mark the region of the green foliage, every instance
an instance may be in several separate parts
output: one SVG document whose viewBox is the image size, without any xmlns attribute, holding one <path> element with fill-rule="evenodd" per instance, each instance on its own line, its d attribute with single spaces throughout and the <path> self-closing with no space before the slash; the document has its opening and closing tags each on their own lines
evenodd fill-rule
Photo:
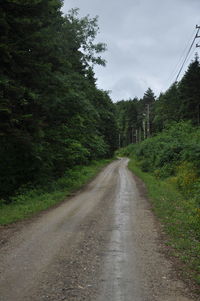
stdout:
<svg viewBox="0 0 200 301">
<path fill-rule="evenodd" d="M 195 197 L 191 197 L 191 195 L 187 198 L 178 191 L 175 184 L 169 179 L 162 180 L 149 173 L 141 171 L 137 161 L 132 153 L 131 160 L 128 167 L 145 182 L 147 186 L 149 196 L 153 206 L 153 210 L 160 219 L 164 227 L 164 229 L 167 234 L 167 239 L 166 244 L 169 248 L 170 255 L 173 255 L 179 258 L 184 264 L 184 269 L 182 266 L 182 272 L 184 273 L 184 277 L 189 275 L 192 278 L 199 284 L 200 262 L 199 254 L 200 250 L 200 211 Z M 189 172 L 191 173 L 190 168 L 190 164 L 185 164 L 185 170 L 189 168 Z M 184 172 L 180 170 L 185 181 Z M 199 181 L 198 183 L 198 189 L 200 189 Z M 199 194 L 195 196 L 199 198 Z"/>
<path fill-rule="evenodd" d="M 174 123 L 168 126 L 160 133 L 138 144 L 130 145 L 124 149 L 118 151 L 119 154 L 128 156 L 132 159 L 129 164 L 130 169 L 145 181 L 155 212 L 161 220 L 168 235 L 168 244 L 173 255 L 177 256 L 185 263 L 185 273 L 187 273 L 198 282 L 200 270 L 199 254 L 200 250 L 200 197 L 200 179 L 199 164 L 200 160 L 199 153 L 200 129 L 194 126 L 189 122 L 184 122 Z"/>
<path fill-rule="evenodd" d="M 198 178 L 197 170 L 194 167 L 193 163 L 186 162 L 182 162 L 176 169 L 176 183 L 179 189 L 188 197 L 192 195 L 193 187 L 195 182 Z"/>
<path fill-rule="evenodd" d="M 191 62 L 182 80 L 173 84 L 166 92 L 161 94 L 156 100 L 151 90 L 147 91 L 142 99 L 135 102 L 136 108 L 136 121 L 132 123 L 135 135 L 135 139 L 130 139 L 122 140 L 125 147 L 128 143 L 136 143 L 119 150 L 116 155 L 132 157 L 129 167 L 145 181 L 156 213 L 163 222 L 165 229 L 169 236 L 169 244 L 172 248 L 173 255 L 178 256 L 185 264 L 185 272 L 188 273 L 199 283 L 200 263 L 199 259 L 200 247 L 200 197 L 200 131 L 199 127 L 200 123 L 200 65 L 198 56 L 196 55 L 195 60 Z M 130 137 L 130 132 L 125 125 L 130 124 L 126 118 L 128 115 L 125 109 L 129 107 L 129 101 L 118 103 L 118 120 L 122 137 L 124 133 Z M 149 120 L 151 138 L 146 139 L 148 135 L 146 136 L 147 116 Z M 146 108 L 147 104 L 150 114 L 148 116 Z M 141 136 L 141 128 L 144 135 L 145 136 Z"/>
<path fill-rule="evenodd" d="M 5 225 L 22 219 L 27 218 L 38 212 L 46 209 L 62 201 L 74 191 L 80 188 L 99 172 L 99 170 L 111 161 L 109 160 L 92 161 L 89 166 L 77 166 L 65 172 L 64 176 L 55 181 L 51 181 L 42 187 L 36 187 L 32 188 L 24 186 L 19 189 L 16 195 L 12 199 L 10 204 L 7 204 L 4 200 L 0 200 L 0 225 Z"/>
<path fill-rule="evenodd" d="M 172 122 L 177 122 L 181 119 L 180 110 L 181 101 L 180 96 L 179 88 L 177 83 L 174 83 L 165 93 L 160 95 L 156 101 L 154 105 L 154 114 L 153 121 L 154 129 L 156 132 L 161 131 Z"/>
<path fill-rule="evenodd" d="M 142 163 L 145 167 L 146 171 L 154 172 L 159 169 L 162 169 L 162 173 L 164 177 L 168 176 L 173 175 L 176 170 L 176 166 L 180 164 L 183 161 L 193 162 L 195 168 L 199 166 L 199 158 L 197 154 L 194 155 L 193 151 L 196 147 L 197 137 L 199 137 L 200 133 L 199 129 L 194 128 L 189 122 L 181 122 L 179 123 L 175 123 L 167 128 L 161 133 L 144 141 L 138 146 L 136 150 L 136 154 L 138 158 Z M 166 174 L 163 173 L 164 169 L 166 170 Z M 193 160 L 196 155 L 196 161 Z"/>
<path fill-rule="evenodd" d="M 124 147 L 131 143 L 135 143 L 140 142 L 153 132 L 154 105 L 155 101 L 155 96 L 151 88 L 148 89 L 144 94 L 143 98 L 141 99 L 134 98 L 133 100 L 129 100 L 125 101 L 123 100 L 116 103 L 116 113 L 118 124 L 119 131 L 120 135 L 120 147 Z M 149 130 L 147 134 L 147 129 Z"/>
<path fill-rule="evenodd" d="M 125 146 L 126 146 L 134 141 L 135 143 L 135 138 L 134 133 L 135 135 L 135 129 L 137 128 L 138 124 L 138 99 L 134 98 L 136 99 L 125 101 L 123 100 L 116 103 L 116 113 L 120 135 L 120 146 L 124 147 Z"/>
<path fill-rule="evenodd" d="M 117 150 L 115 154 L 117 155 L 115 156 L 124 157 L 122 156 L 128 157 L 133 156 L 131 155 L 135 154 L 136 148 L 137 150 L 137 145 L 135 144 L 129 144 L 127 147 L 121 148 L 118 150 Z"/>
<path fill-rule="evenodd" d="M 199 125 L 200 123 L 200 65 L 197 54 L 195 58 L 195 59 L 189 66 L 187 71 L 179 84 L 180 95 L 181 103 L 180 110 L 181 118 L 185 120 L 191 120 L 195 125 Z"/>
<path fill-rule="evenodd" d="M 182 79 L 178 82 L 173 83 L 166 92 L 160 94 L 160 96 L 156 98 L 151 88 L 148 88 L 144 94 L 143 98 L 124 101 L 125 100 L 120 101 L 116 104 L 117 112 L 117 118 L 121 136 L 121 147 L 127 146 L 128 144 L 140 142 L 148 137 L 160 132 L 174 122 L 191 121 L 193 125 L 200 125 L 200 65 L 198 56 L 196 55 L 194 60 L 191 63 Z"/>
<path fill-rule="evenodd" d="M 164 127 L 174 121 L 178 122 L 182 120 L 189 120 L 195 125 L 200 125 L 200 68 L 199 59 L 196 54 L 194 61 L 192 61 L 187 70 L 181 81 L 173 84 L 166 92 L 161 94 L 156 101 L 154 105 L 154 113 L 153 126 L 155 132 L 162 131 Z"/>
<path fill-rule="evenodd" d="M 79 19 L 77 10 L 73 10 L 64 17 L 61 12 L 62 0 L 36 0 L 32 1 L 26 0 L 6 0 L 1 4 L 0 19 L 0 54 L 1 58 L 0 67 L 0 162 L 1 166 L 0 173 L 0 196 L 9 200 L 18 188 L 28 183 L 37 184 L 43 184 L 49 180 L 62 177 L 65 171 L 71 168 L 75 165 L 88 164 L 90 160 L 111 156 L 116 148 L 117 132 L 114 106 L 106 92 L 97 89 L 93 69 L 94 64 L 106 64 L 100 55 L 106 48 L 103 43 L 95 44 L 95 38 L 98 31 L 97 18 L 84 17 Z"/>
<path fill-rule="evenodd" d="M 103 60 L 100 56 L 96 56 L 96 54 L 100 54 L 106 50 L 106 44 L 102 43 L 100 43 L 94 44 L 95 39 L 97 34 L 99 30 L 98 23 L 98 19 L 97 15 L 96 17 L 92 19 L 87 16 L 80 19 L 78 17 L 78 9 L 72 9 L 67 16 L 67 18 L 72 25 L 73 23 L 73 29 L 71 30 L 75 30 L 75 34 L 78 45 L 82 47 L 84 51 L 85 54 L 83 58 L 85 65 L 92 61 L 92 64 L 97 64 L 105 66 L 105 60 Z"/>
</svg>

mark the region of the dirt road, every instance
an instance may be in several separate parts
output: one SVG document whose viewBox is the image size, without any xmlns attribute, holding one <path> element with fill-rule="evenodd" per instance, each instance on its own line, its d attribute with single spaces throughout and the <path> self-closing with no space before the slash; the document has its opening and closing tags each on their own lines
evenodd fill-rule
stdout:
<svg viewBox="0 0 200 301">
<path fill-rule="evenodd" d="M 45 300 L 58 301 L 77 301 L 81 300 L 94 301 L 190 301 L 194 300 L 183 283 L 174 276 L 173 264 L 167 260 L 161 251 L 158 228 L 149 204 L 141 192 L 132 175 L 127 168 L 127 159 L 121 159 L 110 164 L 88 185 L 81 191 L 56 208 L 42 214 L 30 221 L 25 222 L 0 230 L 0 239 L 2 243 L 0 249 L 0 301 L 41 301 Z"/>
</svg>

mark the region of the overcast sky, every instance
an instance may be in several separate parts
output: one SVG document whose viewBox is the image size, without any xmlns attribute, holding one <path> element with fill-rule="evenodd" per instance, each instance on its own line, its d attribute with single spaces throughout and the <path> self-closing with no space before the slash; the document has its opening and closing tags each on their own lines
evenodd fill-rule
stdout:
<svg viewBox="0 0 200 301">
<path fill-rule="evenodd" d="M 183 60 L 195 34 L 195 26 L 200 23 L 200 0 L 98 0 L 66 0 L 63 9 L 65 13 L 72 8 L 80 7 L 80 16 L 84 16 L 88 14 L 92 17 L 98 15 L 100 31 L 98 35 L 98 40 L 107 44 L 108 51 L 102 55 L 107 61 L 106 67 L 95 67 L 95 72 L 99 88 L 112 91 L 110 95 L 113 101 L 138 97 L 142 97 L 147 88 L 151 87 L 157 96 L 162 91 L 164 92 L 170 85 L 174 81 Z M 188 66 L 196 51 L 200 52 L 200 48 L 193 47 L 185 68 Z"/>
</svg>

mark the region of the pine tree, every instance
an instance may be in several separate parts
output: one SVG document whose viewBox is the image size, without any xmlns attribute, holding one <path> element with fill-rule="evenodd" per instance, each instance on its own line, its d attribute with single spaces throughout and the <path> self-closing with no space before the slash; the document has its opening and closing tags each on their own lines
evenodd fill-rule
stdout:
<svg viewBox="0 0 200 301">
<path fill-rule="evenodd" d="M 155 114 L 153 122 L 154 129 L 157 131 L 162 131 L 163 128 L 167 125 L 174 121 L 179 121 L 180 119 L 180 107 L 181 103 L 180 96 L 179 87 L 177 83 L 175 83 L 164 93 L 160 94 L 160 95 L 155 103 L 154 108 L 154 114 Z"/>
<path fill-rule="evenodd" d="M 13 193 L 21 185 L 29 183 L 36 184 L 46 180 L 61 176 L 67 169 L 76 164 L 85 164 L 90 160 L 105 156 L 111 155 L 116 147 L 116 136 L 114 106 L 106 93 L 97 89 L 93 69 L 93 64 L 105 64 L 99 54 L 105 50 L 105 45 L 101 43 L 95 44 L 95 37 L 98 31 L 97 18 L 91 19 L 87 17 L 79 19 L 76 10 L 64 17 L 61 12 L 62 1 L 56 0 L 5 0 L 1 6 L 0 15 L 0 53 L 2 59 L 0 63 L 0 113 L 1 117 L 0 130 L 0 180 L 3 184 L 0 188 L 0 198 Z M 110 125 L 112 131 L 107 130 Z"/>
<path fill-rule="evenodd" d="M 199 60 L 197 54 L 195 58 L 195 59 L 189 66 L 187 71 L 181 81 L 179 85 L 180 93 L 180 98 L 181 102 L 180 111 L 181 118 L 187 120 L 192 120 L 193 124 L 199 125 L 200 123 L 200 69 L 200 65 Z"/>
</svg>

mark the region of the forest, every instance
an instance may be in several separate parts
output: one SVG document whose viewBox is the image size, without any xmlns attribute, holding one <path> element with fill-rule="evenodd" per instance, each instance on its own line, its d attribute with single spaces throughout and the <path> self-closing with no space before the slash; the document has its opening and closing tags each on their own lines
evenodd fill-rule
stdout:
<svg viewBox="0 0 200 301">
<path fill-rule="evenodd" d="M 123 100 L 113 103 L 108 92 L 98 89 L 94 72 L 95 64 L 106 66 L 102 54 L 106 49 L 105 43 L 96 43 L 96 38 L 98 31 L 98 17 L 92 18 L 88 16 L 80 18 L 77 9 L 72 10 L 65 16 L 61 10 L 63 2 L 59 0 L 36 0 L 32 1 L 22 0 L 6 0 L 1 4 L 0 19 L 0 67 L 0 184 L 0 198 L 9 203 L 14 195 L 24 187 L 32 188 L 45 185 L 61 178 L 74 167 L 88 165 L 95 160 L 106 158 L 112 158 L 116 149 L 132 144 L 137 145 L 137 154 L 141 162 L 141 168 L 147 171 L 154 172 L 162 177 L 167 177 L 175 174 L 178 166 L 182 164 L 192 164 L 196 178 L 199 178 L 200 147 L 199 140 L 200 106 L 200 67 L 199 58 L 197 53 L 181 80 L 172 84 L 167 91 L 156 97 L 152 89 L 148 88 L 141 99 L 135 98 L 127 100 Z"/>
<path fill-rule="evenodd" d="M 199 126 L 200 122 L 200 67 L 198 54 L 196 54 L 194 59 L 190 64 L 182 79 L 178 82 L 173 83 L 166 92 L 161 93 L 157 98 L 151 88 L 148 88 L 142 99 L 135 98 L 127 100 L 123 100 L 116 103 L 116 110 L 118 125 L 120 132 L 120 146 L 123 147 L 131 143 L 140 142 L 151 136 L 154 136 L 170 125 L 183 121 L 190 121 L 193 126 Z"/>
<path fill-rule="evenodd" d="M 101 53 L 105 51 L 106 47 L 105 43 L 95 43 L 95 38 L 98 31 L 98 19 L 89 17 L 79 18 L 77 9 L 72 10 L 65 16 L 61 13 L 62 1 L 58 0 L 6 0 L 1 3 L 0 16 L 0 149 L 0 199 L 8 200 L 20 187 L 42 185 L 63 176 L 66 171 L 77 165 L 86 165 L 93 160 L 112 157 L 118 142 L 118 136 L 115 113 L 115 107 L 107 92 L 97 88 L 93 68 L 95 64 L 105 65 L 105 61 L 101 58 Z"/>
<path fill-rule="evenodd" d="M 200 65 L 197 53 L 194 59 L 190 64 L 182 79 L 178 82 L 173 83 L 165 93 L 162 93 L 156 98 L 151 88 L 146 91 L 142 99 L 136 99 L 116 102 L 116 112 L 120 136 L 119 143 L 121 148 L 131 144 L 135 146 L 126 149 L 128 155 L 132 150 L 139 160 L 140 168 L 146 172 L 154 173 L 156 177 L 165 178 L 176 176 L 177 184 L 179 188 L 190 196 L 195 195 L 196 199 L 200 191 L 200 131 L 199 127 L 200 119 Z M 200 207 L 200 203 L 198 200 L 197 206 Z"/>
</svg>

